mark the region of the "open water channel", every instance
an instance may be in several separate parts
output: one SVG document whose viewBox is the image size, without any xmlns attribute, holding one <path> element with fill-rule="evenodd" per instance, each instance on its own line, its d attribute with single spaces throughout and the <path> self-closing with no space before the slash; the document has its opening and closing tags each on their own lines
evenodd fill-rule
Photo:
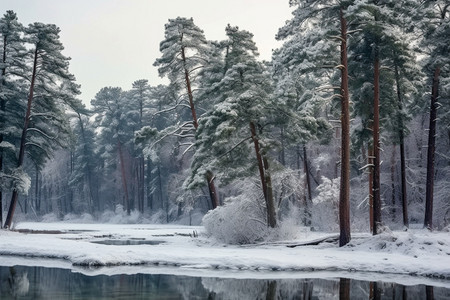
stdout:
<svg viewBox="0 0 450 300">
<path fill-rule="evenodd" d="M 450 299 L 450 289 L 448 283 L 444 282 L 435 286 L 423 284 L 405 285 L 397 283 L 380 281 L 373 282 L 355 279 L 330 277 L 309 279 L 299 278 L 249 279 L 245 278 L 201 277 L 180 275 L 154 274 L 145 274 L 91 275 L 69 269 L 13 265 L 15 266 L 0 266 L 0 299 Z"/>
</svg>

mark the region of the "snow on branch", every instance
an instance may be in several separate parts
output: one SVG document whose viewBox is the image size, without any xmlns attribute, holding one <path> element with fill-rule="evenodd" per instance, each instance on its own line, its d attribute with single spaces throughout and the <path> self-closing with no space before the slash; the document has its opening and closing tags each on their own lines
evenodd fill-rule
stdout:
<svg viewBox="0 0 450 300">
<path fill-rule="evenodd" d="M 182 156 L 183 156 L 192 149 L 195 144 L 193 143 L 188 144 L 184 143 L 185 144 L 179 144 L 182 145 L 188 145 L 188 147 L 183 151 Z"/>
<path fill-rule="evenodd" d="M 219 159 L 229 154 L 230 153 L 239 146 L 243 143 L 253 138 L 252 137 L 251 135 L 250 137 L 248 137 L 244 139 L 238 143 L 229 150 L 217 158 Z"/>
<path fill-rule="evenodd" d="M 36 128 L 28 128 L 26 132 L 31 131 L 39 133 L 45 137 L 51 140 L 56 140 L 58 137 L 58 135 L 54 136 L 55 137 L 50 136 L 44 132 Z"/>
</svg>

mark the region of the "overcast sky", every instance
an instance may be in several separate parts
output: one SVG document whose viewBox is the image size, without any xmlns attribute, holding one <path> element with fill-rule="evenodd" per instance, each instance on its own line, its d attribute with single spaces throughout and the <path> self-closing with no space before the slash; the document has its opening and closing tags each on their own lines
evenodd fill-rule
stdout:
<svg viewBox="0 0 450 300">
<path fill-rule="evenodd" d="M 280 45 L 275 39 L 276 31 L 292 16 L 288 0 L 121 0 L 0 0 L 3 15 L 8 9 L 16 12 L 21 23 L 25 25 L 35 22 L 56 24 L 61 30 L 60 37 L 65 48 L 64 54 L 71 57 L 70 70 L 76 77 L 82 92 L 81 99 L 88 105 L 90 101 L 103 86 L 119 86 L 126 90 L 131 89 L 132 82 L 139 79 L 148 79 L 152 86 L 163 82 L 159 77 L 153 62 L 160 56 L 159 45 L 164 36 L 164 26 L 169 18 L 184 17 L 193 17 L 195 24 L 204 30 L 206 38 L 210 40 L 225 40 L 225 26 L 230 24 L 252 32 L 262 58 L 269 61 L 272 50 Z"/>
</svg>

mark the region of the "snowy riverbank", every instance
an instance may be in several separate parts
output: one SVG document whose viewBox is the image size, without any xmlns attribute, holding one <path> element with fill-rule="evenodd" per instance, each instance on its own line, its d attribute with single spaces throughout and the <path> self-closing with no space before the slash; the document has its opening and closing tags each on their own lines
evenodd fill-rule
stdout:
<svg viewBox="0 0 450 300">
<path fill-rule="evenodd" d="M 446 232 L 429 232 L 425 230 L 411 230 L 407 232 L 390 232 L 374 237 L 368 234 L 354 234 L 351 243 L 345 247 L 339 249 L 335 243 L 322 243 L 316 246 L 300 246 L 292 248 L 285 246 L 314 240 L 331 234 L 300 230 L 297 240 L 284 243 L 238 246 L 223 245 L 210 240 L 202 235 L 203 228 L 175 225 L 135 224 L 131 225 L 58 223 L 33 223 L 25 222 L 17 225 L 14 231 L 0 230 L 0 265 L 19 264 L 20 257 L 34 258 L 26 264 L 44 264 L 42 259 L 53 259 L 54 264 L 64 268 L 77 268 L 83 272 L 94 274 L 108 274 L 116 272 L 141 272 L 143 268 L 157 268 L 159 273 L 174 273 L 203 275 L 211 272 L 224 271 L 221 276 L 239 277 L 243 274 L 248 277 L 266 276 L 268 272 L 293 276 L 307 273 L 311 278 L 322 272 L 345 272 L 350 276 L 356 272 L 366 274 L 367 278 L 397 276 L 407 276 L 411 279 L 437 279 L 445 286 L 450 288 L 450 234 Z M 99 268 L 103 266 L 116 266 L 113 268 Z"/>
</svg>

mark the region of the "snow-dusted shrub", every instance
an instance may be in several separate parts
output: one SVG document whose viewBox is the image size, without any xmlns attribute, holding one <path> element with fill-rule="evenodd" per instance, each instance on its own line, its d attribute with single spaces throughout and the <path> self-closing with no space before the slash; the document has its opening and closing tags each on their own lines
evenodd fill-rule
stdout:
<svg viewBox="0 0 450 300">
<path fill-rule="evenodd" d="M 208 212 L 203 219 L 203 224 L 208 235 L 213 237 L 221 242 L 229 244 L 247 244 L 262 241 L 267 236 L 269 231 L 265 220 L 266 216 L 262 209 L 257 207 L 255 202 L 242 195 L 226 199 L 228 203 Z"/>
<path fill-rule="evenodd" d="M 335 231 L 339 229 L 338 214 L 338 210 L 340 187 L 340 178 L 330 179 L 322 176 L 322 183 L 317 187 L 318 195 L 312 199 L 313 203 L 312 214 L 312 220 L 313 226 L 322 230 L 331 231 Z"/>
<path fill-rule="evenodd" d="M 303 217 L 303 210 L 300 209 L 292 204 L 289 207 L 289 213 L 281 217 L 281 218 L 278 222 L 278 226 L 270 231 L 270 235 L 267 240 L 273 241 L 278 240 L 291 240 L 304 237 L 305 233 L 310 231 L 310 228 L 304 227 L 302 223 Z"/>
<path fill-rule="evenodd" d="M 272 174 L 272 185 L 274 193 L 274 200 L 282 209 L 277 210 L 277 225 L 274 229 L 267 226 L 267 216 L 265 204 L 258 178 L 249 178 L 244 180 L 234 181 L 233 188 L 239 195 L 225 199 L 225 205 L 207 213 L 203 219 L 203 223 L 207 233 L 219 241 L 230 244 L 245 244 L 266 241 L 293 239 L 298 235 L 301 220 L 300 211 L 292 206 L 292 199 L 299 199 L 303 197 L 303 178 L 299 176 L 297 171 L 281 168 Z"/>
<path fill-rule="evenodd" d="M 167 218 L 166 213 L 164 210 L 161 209 L 152 214 L 151 215 L 149 218 L 150 218 L 150 223 L 155 224 L 166 223 Z"/>
</svg>

